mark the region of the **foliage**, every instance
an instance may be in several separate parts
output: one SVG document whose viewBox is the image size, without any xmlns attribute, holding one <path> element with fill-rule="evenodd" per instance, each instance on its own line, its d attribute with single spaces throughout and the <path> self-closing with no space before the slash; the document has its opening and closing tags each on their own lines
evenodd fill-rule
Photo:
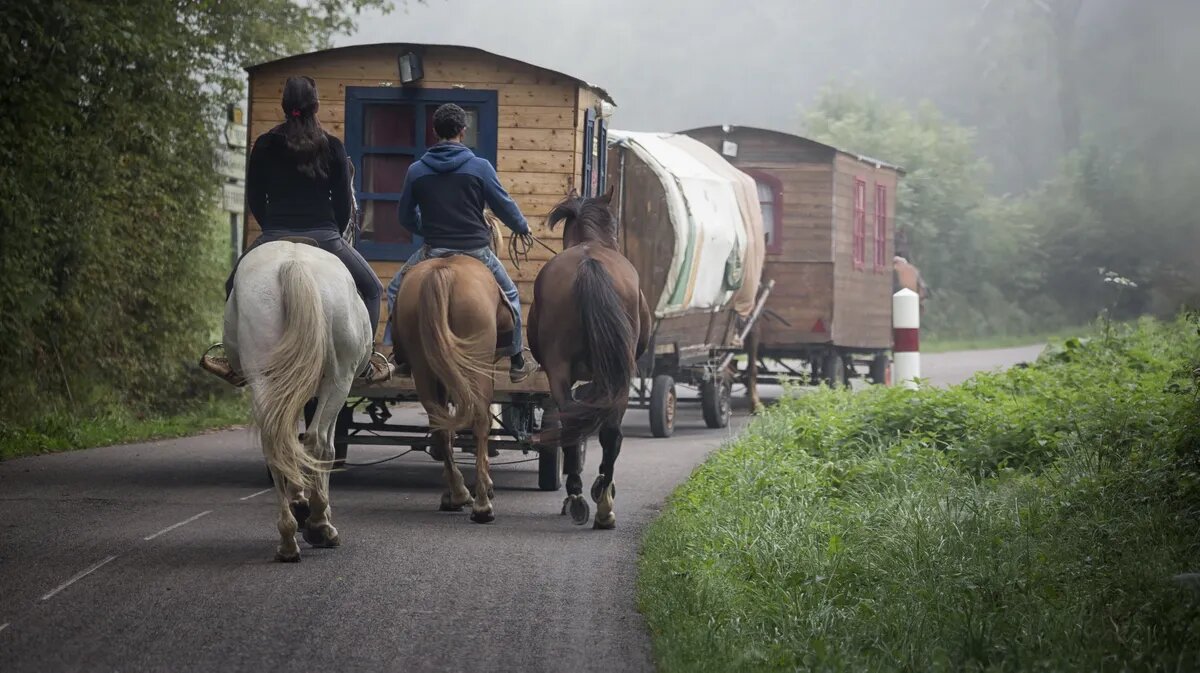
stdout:
<svg viewBox="0 0 1200 673">
<path fill-rule="evenodd" d="M 349 27 L 355 11 L 387 5 L 383 0 L 118 1 L 50 0 L 4 3 L 0 11 L 0 85 L 5 113 L 0 116 L 0 274 L 6 291 L 0 296 L 0 361 L 0 421 L 25 424 L 38 414 L 54 414 L 59 407 L 78 417 L 129 404 L 139 408 L 177 411 L 195 396 L 204 399 L 217 389 L 195 379 L 195 361 L 218 322 L 228 253 L 210 216 L 218 180 L 212 163 L 220 104 L 241 99 L 241 64 L 326 45 L 331 34 Z"/>
<path fill-rule="evenodd" d="M 789 399 L 761 416 L 741 439 L 711 458 L 671 498 L 667 510 L 646 536 L 639 581 L 640 603 L 653 633 L 661 670 L 1186 670 L 1200 665 L 1200 589 L 1193 582 L 1200 551 L 1194 529 L 1200 509 L 1200 398 L 1197 394 L 1200 336 L 1195 319 L 1114 327 L 1112 338 L 1072 339 L 1044 353 L 1035 364 L 998 374 L 983 374 L 951 389 L 874 389 L 860 393 L 827 390 Z"/>
</svg>

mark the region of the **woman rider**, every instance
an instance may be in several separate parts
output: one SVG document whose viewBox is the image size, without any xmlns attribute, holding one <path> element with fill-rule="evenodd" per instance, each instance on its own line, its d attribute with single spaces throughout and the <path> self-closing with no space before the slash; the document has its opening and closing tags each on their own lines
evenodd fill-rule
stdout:
<svg viewBox="0 0 1200 673">
<path fill-rule="evenodd" d="M 298 75 L 287 80 L 281 101 L 286 121 L 259 137 L 255 142 L 249 159 L 246 191 L 248 206 L 263 232 L 250 247 L 288 237 L 302 237 L 314 240 L 319 247 L 337 256 L 347 267 L 366 306 L 372 328 L 378 326 L 382 286 L 375 272 L 358 252 L 343 241 L 340 231 L 350 223 L 353 196 L 347 155 L 341 140 L 323 130 L 317 118 L 319 103 L 315 80 Z M 204 368 L 238 386 L 243 383 L 242 377 L 233 370 L 226 359 L 206 355 L 200 363 Z M 370 382 L 389 379 L 392 369 L 383 356 L 374 354 L 367 369 L 361 376 Z M 236 264 L 226 283 L 227 299 L 232 290 Z"/>
</svg>

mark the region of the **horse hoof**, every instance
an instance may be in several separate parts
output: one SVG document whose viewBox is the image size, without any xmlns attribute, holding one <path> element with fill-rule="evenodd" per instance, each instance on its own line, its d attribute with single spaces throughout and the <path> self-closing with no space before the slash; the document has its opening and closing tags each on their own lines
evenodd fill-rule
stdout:
<svg viewBox="0 0 1200 673">
<path fill-rule="evenodd" d="M 292 554 L 286 554 L 280 551 L 275 554 L 275 561 L 283 563 L 300 563 L 301 557 L 298 551 Z"/>
<path fill-rule="evenodd" d="M 297 523 L 298 527 L 305 530 L 308 518 L 311 516 L 311 509 L 308 502 L 298 501 L 291 503 L 290 508 L 291 512 Z"/>
<path fill-rule="evenodd" d="M 593 528 L 599 530 L 611 530 L 615 528 L 616 519 L 615 514 L 609 513 L 608 517 L 603 520 L 598 514 L 593 523 Z"/>
<path fill-rule="evenodd" d="M 491 509 L 486 511 L 473 511 L 470 517 L 471 521 L 476 523 L 483 524 L 490 523 L 495 520 L 494 512 Z"/>
<path fill-rule="evenodd" d="M 472 497 L 468 497 L 465 501 L 456 504 L 449 493 L 444 493 L 439 506 L 439 511 L 450 512 L 461 512 L 466 504 L 473 504 L 474 500 Z"/>
<path fill-rule="evenodd" d="M 570 498 L 570 513 L 572 521 L 575 525 L 585 525 L 590 517 L 590 507 L 584 498 L 580 496 L 575 496 Z"/>
<path fill-rule="evenodd" d="M 340 539 L 336 531 L 332 526 L 324 526 L 316 529 L 310 528 L 305 528 L 302 534 L 305 541 L 314 548 L 335 548 L 340 546 Z"/>
<path fill-rule="evenodd" d="M 605 479 L 603 475 L 597 477 L 592 486 L 590 493 L 593 501 L 598 503 L 603 494 L 605 486 Z M 610 490 L 610 495 L 614 500 L 616 494 L 615 483 L 611 481 L 608 481 L 607 486 Z"/>
</svg>

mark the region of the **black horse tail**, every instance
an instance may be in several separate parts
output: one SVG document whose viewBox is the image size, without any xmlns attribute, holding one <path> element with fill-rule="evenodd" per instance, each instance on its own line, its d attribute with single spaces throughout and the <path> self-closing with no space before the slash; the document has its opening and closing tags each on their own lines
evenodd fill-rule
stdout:
<svg viewBox="0 0 1200 673">
<path fill-rule="evenodd" d="M 579 397 L 562 415 L 562 427 L 567 440 L 571 442 L 594 432 L 607 423 L 619 423 L 627 404 L 635 363 L 636 333 L 622 300 L 615 287 L 612 277 L 600 261 L 588 257 L 581 264 L 573 286 L 575 302 L 580 312 L 585 352 L 591 373 L 591 384 L 579 389 Z"/>
</svg>

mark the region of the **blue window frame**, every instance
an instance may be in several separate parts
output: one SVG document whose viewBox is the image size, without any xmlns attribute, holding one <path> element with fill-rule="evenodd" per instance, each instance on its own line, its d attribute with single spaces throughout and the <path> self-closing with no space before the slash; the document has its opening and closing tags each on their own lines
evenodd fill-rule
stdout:
<svg viewBox="0 0 1200 673">
<path fill-rule="evenodd" d="M 360 205 L 363 231 L 355 247 L 369 260 L 406 260 L 421 244 L 421 237 L 412 235 L 399 224 L 397 209 L 408 167 L 436 142 L 432 121 L 434 110 L 443 103 L 456 103 L 469 112 L 469 126 L 465 142 L 475 154 L 496 164 L 498 115 L 498 96 L 495 90 L 473 90 L 385 87 L 346 87 L 345 146 L 355 166 L 355 187 Z"/>
<path fill-rule="evenodd" d="M 581 197 L 596 197 L 605 190 L 607 157 L 607 122 L 603 118 L 599 118 L 594 109 L 589 109 L 585 112 L 584 133 L 584 148 Z"/>
</svg>

